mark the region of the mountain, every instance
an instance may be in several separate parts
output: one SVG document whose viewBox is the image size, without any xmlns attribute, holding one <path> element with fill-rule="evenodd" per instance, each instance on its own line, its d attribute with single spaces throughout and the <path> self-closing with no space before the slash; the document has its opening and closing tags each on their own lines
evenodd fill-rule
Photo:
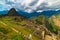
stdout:
<svg viewBox="0 0 60 40">
<path fill-rule="evenodd" d="M 0 11 L 0 15 L 3 14 L 4 15 L 8 13 L 8 11 L 6 10 L 2 11 Z"/>
<path fill-rule="evenodd" d="M 38 16 L 41 15 L 36 12 L 29 13 L 22 11 L 24 10 L 19 10 L 21 11 L 18 11 L 18 13 L 28 18 L 35 17 L 33 16 Z"/>
<path fill-rule="evenodd" d="M 18 13 L 15 8 L 12 8 L 8 11 L 9 12 L 2 16 L 15 16 L 23 18 L 27 18 L 21 14 Z"/>
<path fill-rule="evenodd" d="M 12 10 L 11 8 L 7 14 L 9 16 L 20 16 L 20 14 L 14 9 L 16 8 L 12 8 Z"/>
<path fill-rule="evenodd" d="M 29 13 L 25 12 L 22 10 L 16 11 L 15 8 L 12 8 L 8 11 L 0 11 L 0 14 L 5 14 L 13 16 L 11 15 L 13 15 L 17 16 L 16 15 L 20 16 L 18 15 L 22 16 L 21 15 L 28 18 L 35 17 L 40 16 L 38 15 L 43 15 L 47 17 L 51 17 L 53 15 L 59 14 L 60 12 L 60 10 L 54 11 L 56 10 L 50 10 L 39 12 L 33 11 L 35 12 Z"/>
<path fill-rule="evenodd" d="M 49 20 L 55 31 L 56 28 L 56 30 L 60 30 L 60 13 L 55 15 L 54 15 L 49 18 Z"/>
<path fill-rule="evenodd" d="M 41 13 L 42 14 L 37 17 L 35 17 L 31 18 L 36 20 L 35 21 L 39 24 L 45 24 L 48 30 L 50 30 L 52 32 L 57 33 L 58 30 L 60 30 L 60 10 L 56 11 L 45 11 Z M 46 14 L 45 15 L 45 13 L 46 13 Z"/>
<path fill-rule="evenodd" d="M 49 10 L 41 12 L 35 12 L 35 11 L 31 13 L 23 12 L 25 11 L 22 10 L 18 11 L 18 13 L 28 18 L 35 17 L 36 15 L 36 17 L 40 15 L 43 15 L 47 17 L 51 17 L 53 15 L 59 14 L 60 12 L 60 10 L 57 11 L 53 10 Z"/>
</svg>

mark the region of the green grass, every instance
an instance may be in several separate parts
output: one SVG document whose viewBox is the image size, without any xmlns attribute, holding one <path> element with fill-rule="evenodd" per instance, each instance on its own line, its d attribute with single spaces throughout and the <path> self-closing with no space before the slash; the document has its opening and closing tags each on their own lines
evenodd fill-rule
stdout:
<svg viewBox="0 0 60 40">
<path fill-rule="evenodd" d="M 56 34 L 58 33 L 58 30 L 60 30 L 60 28 L 58 28 L 58 26 L 55 25 L 54 20 L 51 18 L 49 20 L 51 27 L 49 27 L 51 31 Z M 52 28 L 51 28 L 52 27 Z"/>
<path fill-rule="evenodd" d="M 54 29 L 55 30 L 60 30 L 60 28 L 57 28 L 59 27 L 55 25 L 52 19 L 51 18 L 51 22 L 50 20 L 52 26 Z"/>
<path fill-rule="evenodd" d="M 18 34 L 14 36 L 13 35 L 12 40 L 24 40 L 23 36 L 19 34 Z"/>
<path fill-rule="evenodd" d="M 40 38 L 33 34 L 34 30 L 33 29 L 29 29 L 23 26 L 20 26 L 28 23 L 25 21 L 18 22 L 12 19 L 13 18 L 4 17 L 6 18 L 2 18 L 0 21 L 1 21 L 7 25 L 8 26 L 4 26 L 1 22 L 0 25 L 1 27 L 6 28 L 9 30 L 12 30 L 6 35 L 10 36 L 8 37 L 13 39 L 14 40 L 18 40 L 16 39 L 20 40 L 24 40 L 23 39 L 22 35 L 19 35 L 19 36 L 15 34 L 20 34 L 18 33 L 17 33 L 11 29 L 9 28 L 11 27 L 17 30 L 22 33 L 22 34 L 27 36 L 28 37 L 31 33 L 32 35 L 33 40 L 40 40 Z M 21 25 L 19 25 L 15 24 L 18 23 L 19 24 Z M 17 36 L 17 37 L 16 38 L 16 36 Z M 20 37 L 20 38 L 19 39 L 19 37 Z M 15 23 L 15 22 L 16 22 L 16 23 Z"/>
</svg>

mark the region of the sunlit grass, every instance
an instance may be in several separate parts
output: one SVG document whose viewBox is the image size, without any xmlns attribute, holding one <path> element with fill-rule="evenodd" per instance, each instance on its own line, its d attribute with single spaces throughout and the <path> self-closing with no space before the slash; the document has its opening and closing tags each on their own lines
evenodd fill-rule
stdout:
<svg viewBox="0 0 60 40">
<path fill-rule="evenodd" d="M 11 27 L 17 30 L 22 33 L 22 34 L 27 36 L 28 38 L 31 33 L 32 35 L 33 40 L 40 40 L 40 38 L 39 38 L 33 34 L 34 30 L 32 29 L 28 29 L 27 27 L 21 26 L 22 25 L 28 24 L 26 23 L 28 22 L 24 21 L 19 22 L 21 21 L 18 22 L 12 19 L 13 18 L 4 17 L 6 18 L 2 18 L 0 21 L 6 24 L 8 26 L 4 26 L 4 25 L 0 23 L 1 27 L 3 27 L 11 30 L 11 32 L 7 34 L 10 38 L 11 38 L 17 34 L 20 34 L 18 33 L 17 33 L 13 30 L 9 28 Z M 16 24 L 17 22 L 18 24 Z M 18 25 L 19 23 L 20 25 Z"/>
</svg>

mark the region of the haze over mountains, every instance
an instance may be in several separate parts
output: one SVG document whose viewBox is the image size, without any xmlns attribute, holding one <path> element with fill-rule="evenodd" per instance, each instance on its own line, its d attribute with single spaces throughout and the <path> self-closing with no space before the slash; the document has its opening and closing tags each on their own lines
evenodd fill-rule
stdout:
<svg viewBox="0 0 60 40">
<path fill-rule="evenodd" d="M 60 10 L 54 11 L 55 10 L 50 10 L 39 12 L 35 12 L 29 13 L 25 12 L 22 10 L 17 11 L 15 8 L 14 9 L 12 7 L 11 9 L 13 9 L 13 11 L 15 9 L 18 13 L 20 16 L 20 14 L 28 18 L 32 17 L 36 17 L 40 15 L 45 15 L 47 17 L 51 17 L 49 16 L 55 15 L 60 13 Z M 7 13 L 11 10 L 7 11 L 0 11 L 0 15 L 3 14 L 9 14 Z"/>
</svg>

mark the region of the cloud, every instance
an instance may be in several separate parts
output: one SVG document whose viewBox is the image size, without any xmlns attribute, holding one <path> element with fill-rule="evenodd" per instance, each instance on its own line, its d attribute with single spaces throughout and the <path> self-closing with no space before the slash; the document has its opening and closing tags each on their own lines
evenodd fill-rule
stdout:
<svg viewBox="0 0 60 40">
<path fill-rule="evenodd" d="M 60 0 L 0 0 L 0 8 L 1 6 L 0 11 L 3 10 L 9 10 L 14 7 L 16 10 L 23 10 L 29 13 L 34 11 L 45 10 L 52 9 L 50 10 L 55 9 L 60 9 Z"/>
<path fill-rule="evenodd" d="M 9 10 L 11 7 L 11 5 L 6 4 L 5 0 L 3 1 L 4 0 L 0 0 L 0 8 L 1 6 L 0 11 Z"/>
</svg>

